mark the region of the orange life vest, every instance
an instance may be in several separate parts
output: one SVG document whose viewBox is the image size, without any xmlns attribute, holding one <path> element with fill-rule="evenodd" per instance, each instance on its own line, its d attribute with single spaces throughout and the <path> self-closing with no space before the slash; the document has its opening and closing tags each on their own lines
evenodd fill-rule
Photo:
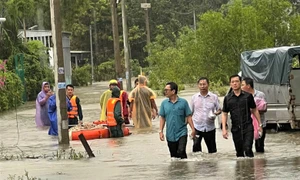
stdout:
<svg viewBox="0 0 300 180">
<path fill-rule="evenodd" d="M 78 109 L 76 101 L 76 96 L 74 95 L 75 96 L 71 96 L 73 97 L 69 100 L 71 104 L 72 108 L 72 110 L 67 112 L 68 116 L 68 118 L 74 118 L 78 116 Z"/>
<path fill-rule="evenodd" d="M 118 98 L 110 98 L 107 103 L 106 111 L 107 115 L 107 124 L 109 127 L 116 126 L 117 124 L 117 122 L 115 118 L 114 117 L 114 112 L 115 106 L 118 101 L 120 101 L 120 99 Z"/>
</svg>

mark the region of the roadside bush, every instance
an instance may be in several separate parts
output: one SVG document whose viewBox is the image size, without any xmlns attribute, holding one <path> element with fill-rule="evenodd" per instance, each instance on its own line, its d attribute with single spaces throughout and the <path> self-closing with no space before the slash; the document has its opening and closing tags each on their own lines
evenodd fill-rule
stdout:
<svg viewBox="0 0 300 180">
<path fill-rule="evenodd" d="M 115 64 L 113 60 L 109 60 L 111 61 L 104 62 L 97 66 L 95 70 L 94 71 L 94 75 L 95 81 L 103 81 L 113 79 L 115 79 L 116 75 L 115 68 Z"/>
<path fill-rule="evenodd" d="M 22 100 L 23 86 L 20 79 L 19 78 L 16 74 L 10 71 L 7 71 L 2 74 L 5 78 L 4 86 L 0 88 L 0 112 L 16 107 L 22 103 Z"/>
<path fill-rule="evenodd" d="M 76 68 L 73 69 L 72 74 L 72 84 L 75 86 L 88 86 L 89 82 L 90 84 L 92 80 L 91 73 L 91 66 L 89 65 L 84 65 L 84 66 Z"/>
<path fill-rule="evenodd" d="M 228 86 L 224 86 L 222 82 L 220 80 L 216 82 L 210 82 L 210 91 L 218 95 L 219 96 L 225 96 L 229 89 L 229 87 Z"/>
</svg>

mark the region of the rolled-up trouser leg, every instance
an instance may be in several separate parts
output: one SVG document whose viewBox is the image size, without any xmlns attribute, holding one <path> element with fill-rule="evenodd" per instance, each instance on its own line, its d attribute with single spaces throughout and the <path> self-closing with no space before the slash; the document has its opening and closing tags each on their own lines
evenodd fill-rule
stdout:
<svg viewBox="0 0 300 180">
<path fill-rule="evenodd" d="M 180 137 L 179 142 L 178 140 L 178 145 L 177 154 L 179 158 L 183 159 L 187 158 L 186 150 L 187 140 L 187 135 Z"/>
</svg>

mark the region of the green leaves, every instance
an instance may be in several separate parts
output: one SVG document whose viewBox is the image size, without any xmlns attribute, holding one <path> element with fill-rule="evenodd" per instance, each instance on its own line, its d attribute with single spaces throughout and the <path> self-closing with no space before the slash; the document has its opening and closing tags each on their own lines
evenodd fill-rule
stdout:
<svg viewBox="0 0 300 180">
<path fill-rule="evenodd" d="M 173 80 L 179 83 L 195 83 L 200 76 L 207 76 L 211 81 L 216 82 L 221 86 L 228 83 L 228 76 L 239 72 L 240 53 L 245 50 L 258 49 L 269 47 L 289 45 L 295 44 L 296 45 L 300 43 L 300 18 L 293 13 L 292 5 L 286 0 L 256 0 L 245 2 L 241 0 L 233 0 L 218 11 L 209 11 L 201 15 L 199 19 L 197 32 L 195 32 L 189 28 L 182 28 L 178 36 L 174 36 L 175 42 L 170 41 L 170 33 L 167 37 L 162 33 L 157 35 L 155 41 L 151 46 L 151 56 L 147 58 L 151 65 L 151 71 L 150 80 L 157 80 L 159 85 L 168 81 Z"/>
<path fill-rule="evenodd" d="M 1 68 L 0 73 L 0 78 L 5 77 L 4 86 L 1 86 L 0 89 L 0 112 L 16 107 L 22 102 L 22 99 L 23 87 L 19 78 L 15 73 L 8 71 L 3 71 Z M 2 63 L 1 59 L 0 62 Z"/>
</svg>

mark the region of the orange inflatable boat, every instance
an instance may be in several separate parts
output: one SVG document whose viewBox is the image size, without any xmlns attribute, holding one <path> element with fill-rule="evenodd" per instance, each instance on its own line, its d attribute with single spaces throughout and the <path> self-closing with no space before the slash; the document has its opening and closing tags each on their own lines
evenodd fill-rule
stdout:
<svg viewBox="0 0 300 180">
<path fill-rule="evenodd" d="M 76 131 L 70 131 L 70 140 L 79 140 L 79 137 L 78 137 L 81 133 L 85 136 L 86 140 L 96 139 L 105 138 L 109 138 L 110 136 L 109 129 L 106 128 L 102 129 L 98 128 L 100 129 L 87 129 Z M 129 128 L 126 127 L 125 126 L 123 130 L 124 136 L 126 136 L 130 135 Z"/>
</svg>

